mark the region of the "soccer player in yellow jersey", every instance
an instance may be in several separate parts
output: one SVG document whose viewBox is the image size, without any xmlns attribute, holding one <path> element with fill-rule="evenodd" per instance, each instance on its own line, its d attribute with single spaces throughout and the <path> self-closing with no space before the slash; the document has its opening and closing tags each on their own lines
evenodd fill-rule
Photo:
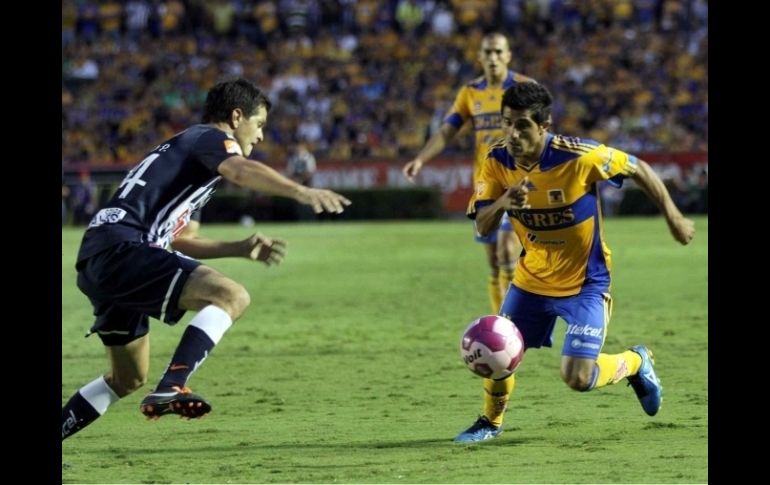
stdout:
<svg viewBox="0 0 770 485">
<path fill-rule="evenodd" d="M 475 146 L 473 180 L 475 186 L 481 164 L 485 158 L 492 142 L 503 135 L 499 109 L 503 91 L 516 83 L 534 80 L 506 68 L 512 57 L 506 37 L 500 33 L 490 33 L 483 37 L 478 56 L 484 70 L 484 75 L 469 82 L 460 89 L 439 131 L 433 135 L 415 158 L 403 166 L 402 173 L 412 182 L 425 163 L 440 153 L 466 123 L 471 121 L 475 134 Z M 476 241 L 484 243 L 490 274 L 487 288 L 493 314 L 498 312 L 504 295 L 511 280 L 516 259 L 521 249 L 521 244 L 517 241 L 507 218 L 503 218 L 499 231 L 493 231 L 485 236 L 476 235 Z"/>
<path fill-rule="evenodd" d="M 647 347 L 638 345 L 618 354 L 601 353 L 611 312 L 610 281 L 611 253 L 604 240 L 597 184 L 603 180 L 620 187 L 624 178 L 631 178 L 660 209 L 674 238 L 683 245 L 690 242 L 694 234 L 694 224 L 679 211 L 661 180 L 645 162 L 619 150 L 589 140 L 548 133 L 552 96 L 544 86 L 533 83 L 519 83 L 507 89 L 502 98 L 502 120 L 504 135 L 491 149 L 481 169 L 468 210 L 480 234 L 488 234 L 495 230 L 504 212 L 508 212 L 524 249 L 500 313 L 515 322 L 524 337 L 525 349 L 551 346 L 556 317 L 562 317 L 567 324 L 561 359 L 561 377 L 571 389 L 589 391 L 627 378 L 647 415 L 658 413 L 662 397 L 662 387 L 653 368 L 653 355 Z M 498 381 L 484 379 L 484 411 L 474 424 L 455 438 L 459 442 L 473 442 L 492 438 L 501 433 L 503 416 L 516 379 L 512 376 Z"/>
</svg>

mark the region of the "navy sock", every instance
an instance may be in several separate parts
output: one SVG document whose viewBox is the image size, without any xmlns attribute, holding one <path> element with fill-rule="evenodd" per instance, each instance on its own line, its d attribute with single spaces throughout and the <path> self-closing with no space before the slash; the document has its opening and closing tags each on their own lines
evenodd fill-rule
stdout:
<svg viewBox="0 0 770 485">
<path fill-rule="evenodd" d="M 82 429 L 102 415 L 77 391 L 62 409 L 62 441 Z"/>
<path fill-rule="evenodd" d="M 215 345 L 211 338 L 201 329 L 192 325 L 188 325 L 176 350 L 163 376 L 156 389 L 165 389 L 174 386 L 184 387 L 190 376 L 206 358 Z"/>
</svg>

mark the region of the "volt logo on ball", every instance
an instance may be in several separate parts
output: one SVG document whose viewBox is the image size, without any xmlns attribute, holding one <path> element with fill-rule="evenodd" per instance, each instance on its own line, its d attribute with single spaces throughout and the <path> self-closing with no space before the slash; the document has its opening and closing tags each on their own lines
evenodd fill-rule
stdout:
<svg viewBox="0 0 770 485">
<path fill-rule="evenodd" d="M 464 360 L 466 364 L 466 365 L 481 357 L 482 357 L 482 352 L 480 348 L 477 348 L 473 353 L 464 355 Z"/>
</svg>

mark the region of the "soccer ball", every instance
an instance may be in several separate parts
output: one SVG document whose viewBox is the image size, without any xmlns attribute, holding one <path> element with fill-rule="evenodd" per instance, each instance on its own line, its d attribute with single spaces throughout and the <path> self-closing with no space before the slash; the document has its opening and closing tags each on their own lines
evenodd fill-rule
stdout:
<svg viewBox="0 0 770 485">
<path fill-rule="evenodd" d="M 488 315 L 479 318 L 468 325 L 463 334 L 460 343 L 460 350 L 461 356 L 467 367 L 474 373 L 484 378 L 499 379 L 505 378 L 513 373 L 521 362 L 524 352 L 524 342 L 521 333 L 511 320 L 497 315 Z"/>
</svg>

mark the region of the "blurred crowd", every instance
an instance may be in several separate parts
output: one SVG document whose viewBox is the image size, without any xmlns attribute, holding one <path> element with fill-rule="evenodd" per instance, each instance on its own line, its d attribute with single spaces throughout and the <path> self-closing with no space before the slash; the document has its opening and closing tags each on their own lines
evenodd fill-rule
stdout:
<svg viewBox="0 0 770 485">
<path fill-rule="evenodd" d="M 137 162 L 155 143 L 198 121 L 207 89 L 226 76 L 246 76 L 268 91 L 274 103 L 264 144 L 258 145 L 254 158 L 282 163 L 289 147 L 301 142 L 320 160 L 353 160 L 363 158 L 408 158 L 414 156 L 441 121 L 459 86 L 482 72 L 476 60 L 481 37 L 486 31 L 499 30 L 509 37 L 513 54 L 511 67 L 546 84 L 555 96 L 554 131 L 593 138 L 633 153 L 652 151 L 707 151 L 708 126 L 708 0 L 109 0 L 62 0 L 62 163 L 88 162 L 93 165 Z M 465 135 L 444 154 L 471 154 L 472 139 Z"/>
</svg>

